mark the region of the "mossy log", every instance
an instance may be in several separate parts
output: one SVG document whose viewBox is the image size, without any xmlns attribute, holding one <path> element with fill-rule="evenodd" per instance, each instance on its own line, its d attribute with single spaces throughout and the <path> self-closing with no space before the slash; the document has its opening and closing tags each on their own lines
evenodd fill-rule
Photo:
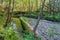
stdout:
<svg viewBox="0 0 60 40">
<path fill-rule="evenodd" d="M 26 20 L 25 21 L 23 17 L 20 17 L 20 19 L 22 26 L 25 32 L 26 31 L 31 32 L 32 31 L 31 26 L 31 24 L 30 26 Z"/>
<path fill-rule="evenodd" d="M 22 31 L 23 30 L 22 27 L 21 23 L 19 19 L 20 18 L 12 18 L 12 23 L 13 21 L 16 25 L 18 30 Z"/>
<path fill-rule="evenodd" d="M 19 31 L 29 31 L 29 32 L 33 30 L 29 27 L 31 26 L 29 25 L 27 20 L 26 20 L 22 17 L 18 18 L 12 18 L 12 23 L 13 21 L 16 25 Z"/>
</svg>

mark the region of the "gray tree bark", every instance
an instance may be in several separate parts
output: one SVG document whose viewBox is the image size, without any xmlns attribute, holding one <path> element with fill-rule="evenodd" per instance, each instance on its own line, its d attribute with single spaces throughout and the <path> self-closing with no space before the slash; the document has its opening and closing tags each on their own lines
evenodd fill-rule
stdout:
<svg viewBox="0 0 60 40">
<path fill-rule="evenodd" d="M 42 0 L 41 8 L 40 9 L 40 14 L 39 12 L 37 22 L 33 30 L 35 36 L 35 33 L 37 29 L 40 19 L 41 15 L 42 17 L 44 5 L 45 4 L 45 0 Z"/>
</svg>

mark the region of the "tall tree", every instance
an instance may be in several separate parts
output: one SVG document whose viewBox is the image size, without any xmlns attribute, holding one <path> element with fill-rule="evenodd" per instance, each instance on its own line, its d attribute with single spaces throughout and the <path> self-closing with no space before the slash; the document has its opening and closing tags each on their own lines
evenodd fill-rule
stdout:
<svg viewBox="0 0 60 40">
<path fill-rule="evenodd" d="M 39 12 L 37 22 L 33 30 L 35 36 L 35 33 L 37 29 L 40 19 L 41 15 L 42 17 L 44 5 L 45 4 L 45 0 L 42 0 L 40 11 L 40 14 Z"/>
<path fill-rule="evenodd" d="M 6 22 L 4 26 L 5 28 L 9 22 L 10 24 L 11 19 L 10 12 L 11 4 L 11 0 L 9 0 L 9 4 L 8 2 L 9 6 L 5 9 L 8 9 L 6 10 L 7 12 L 6 14 L 7 16 Z"/>
<path fill-rule="evenodd" d="M 51 15 L 51 0 L 49 0 L 49 12 Z"/>
<path fill-rule="evenodd" d="M 14 6 L 14 0 L 12 0 L 12 12 L 13 14 Z"/>
</svg>

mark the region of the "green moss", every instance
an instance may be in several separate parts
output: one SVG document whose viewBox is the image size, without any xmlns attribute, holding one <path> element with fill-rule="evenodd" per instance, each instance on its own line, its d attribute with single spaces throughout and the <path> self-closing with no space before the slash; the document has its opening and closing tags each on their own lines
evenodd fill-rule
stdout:
<svg viewBox="0 0 60 40">
<path fill-rule="evenodd" d="M 10 27 L 6 30 L 5 35 L 5 40 L 20 40 L 20 36 L 19 36 L 18 32 L 17 32 L 11 27 Z"/>
<path fill-rule="evenodd" d="M 7 29 L 6 29 L 2 27 L 0 27 L 0 38 L 2 39 L 3 38 L 5 40 L 20 40 L 20 36 L 19 36 L 18 32 L 17 32 L 11 27 L 10 27 Z"/>
<path fill-rule="evenodd" d="M 30 26 L 27 21 L 25 21 L 23 17 L 20 17 L 20 22 L 21 20 L 22 24 L 26 31 L 30 31 L 30 29 L 31 31 Z"/>
<path fill-rule="evenodd" d="M 19 19 L 20 18 L 12 18 L 12 23 L 13 21 L 16 25 L 18 29 L 19 30 L 23 30 L 22 27 L 21 23 Z"/>
<path fill-rule="evenodd" d="M 29 22 L 28 20 L 30 20 L 28 18 L 24 17 L 22 17 L 24 21 Z"/>
</svg>

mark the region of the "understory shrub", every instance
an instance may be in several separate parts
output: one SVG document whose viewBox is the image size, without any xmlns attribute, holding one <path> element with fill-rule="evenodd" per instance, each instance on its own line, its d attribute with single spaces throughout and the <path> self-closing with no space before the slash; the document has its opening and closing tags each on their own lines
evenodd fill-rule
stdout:
<svg viewBox="0 0 60 40">
<path fill-rule="evenodd" d="M 34 37 L 34 33 L 32 31 L 31 33 L 25 32 L 24 35 L 24 40 L 42 40 L 42 36 L 41 36 L 36 37 L 38 38 Z"/>
<path fill-rule="evenodd" d="M 7 29 L 6 29 L 2 27 L 0 27 L 0 40 L 20 40 L 20 36 L 19 36 L 18 32 L 17 32 L 11 27 L 10 27 Z"/>
</svg>

